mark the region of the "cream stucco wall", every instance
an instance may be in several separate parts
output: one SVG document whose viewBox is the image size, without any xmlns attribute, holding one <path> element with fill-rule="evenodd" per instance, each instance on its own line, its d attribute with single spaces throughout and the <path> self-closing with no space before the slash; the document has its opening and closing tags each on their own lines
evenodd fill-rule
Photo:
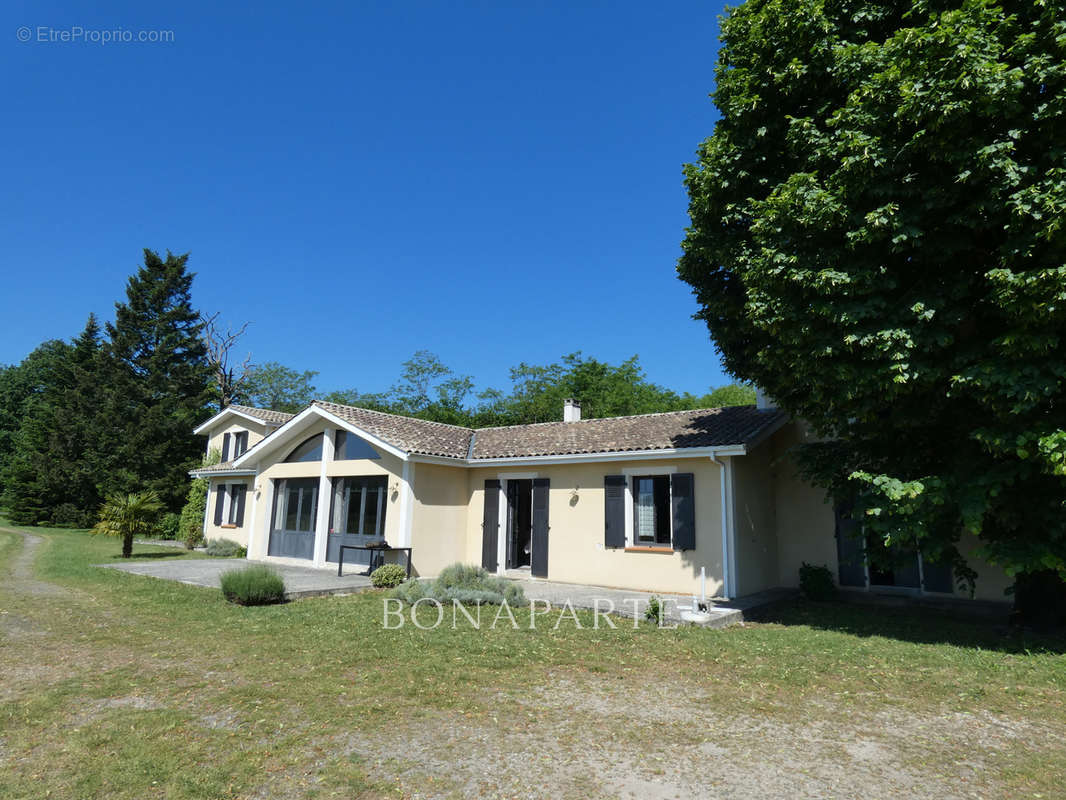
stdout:
<svg viewBox="0 0 1066 800">
<path fill-rule="evenodd" d="M 249 531 L 251 527 L 253 488 L 252 490 L 253 479 L 249 477 L 233 477 L 229 478 L 214 478 L 210 479 L 207 507 L 206 523 L 204 527 L 204 539 L 225 539 L 233 541 L 242 546 L 247 547 Z M 217 487 L 224 484 L 230 486 L 237 484 L 243 484 L 249 488 L 245 498 L 245 507 L 243 524 L 238 527 L 227 525 L 215 525 L 216 505 L 219 501 L 217 494 Z"/>
<path fill-rule="evenodd" d="M 212 449 L 222 450 L 224 435 L 228 433 L 233 434 L 244 431 L 248 432 L 248 445 L 249 449 L 262 440 L 273 428 L 262 423 L 242 418 L 232 418 L 228 424 L 220 425 L 210 431 L 205 452 L 209 454 Z"/>
<path fill-rule="evenodd" d="M 733 470 L 735 561 L 737 572 L 736 595 L 743 596 L 779 586 L 777 519 L 772 470 L 772 453 L 770 447 L 761 446 L 745 456 L 733 459 Z"/>
<path fill-rule="evenodd" d="M 481 564 L 484 481 L 515 473 L 549 479 L 548 580 L 672 593 L 691 594 L 699 591 L 700 566 L 706 567 L 708 594 L 722 593 L 722 558 L 720 469 L 706 457 L 654 461 L 628 461 L 546 466 L 538 465 L 531 468 L 475 468 L 469 470 L 470 494 L 465 561 Z M 605 475 L 634 474 L 672 467 L 679 473 L 694 474 L 696 550 L 680 552 L 640 552 L 606 548 L 604 544 L 605 511 L 604 480 Z M 505 528 L 501 528 L 500 537 L 505 536 Z"/>
<path fill-rule="evenodd" d="M 469 508 L 468 477 L 464 468 L 418 463 L 413 465 L 412 565 L 416 575 L 431 576 L 438 574 L 442 568 L 458 561 L 466 561 L 466 547 L 467 519 Z"/>
</svg>

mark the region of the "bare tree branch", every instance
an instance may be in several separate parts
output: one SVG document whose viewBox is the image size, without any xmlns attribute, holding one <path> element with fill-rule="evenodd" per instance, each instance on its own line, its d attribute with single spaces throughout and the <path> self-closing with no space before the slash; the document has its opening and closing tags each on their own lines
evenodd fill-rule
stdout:
<svg viewBox="0 0 1066 800">
<path fill-rule="evenodd" d="M 203 325 L 202 334 L 219 393 L 219 405 L 221 410 L 233 403 L 238 396 L 241 385 L 248 376 L 253 365 L 250 351 L 238 364 L 233 354 L 236 343 L 244 334 L 251 323 L 245 322 L 235 329 L 229 326 L 223 327 L 220 321 L 220 311 L 207 316 L 201 314 L 200 318 Z"/>
</svg>

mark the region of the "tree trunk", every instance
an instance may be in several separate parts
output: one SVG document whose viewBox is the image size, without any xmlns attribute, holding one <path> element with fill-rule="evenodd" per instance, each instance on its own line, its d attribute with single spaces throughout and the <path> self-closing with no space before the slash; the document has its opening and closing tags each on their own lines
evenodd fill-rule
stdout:
<svg viewBox="0 0 1066 800">
<path fill-rule="evenodd" d="M 1015 623 L 1042 629 L 1054 628 L 1066 625 L 1066 584 L 1053 569 L 1035 572 L 1022 573 L 1017 576 L 1014 588 L 1014 607 L 1013 618 Z"/>
<path fill-rule="evenodd" d="M 122 558 L 130 558 L 132 554 L 133 534 L 130 533 L 123 536 L 122 551 Z"/>
</svg>

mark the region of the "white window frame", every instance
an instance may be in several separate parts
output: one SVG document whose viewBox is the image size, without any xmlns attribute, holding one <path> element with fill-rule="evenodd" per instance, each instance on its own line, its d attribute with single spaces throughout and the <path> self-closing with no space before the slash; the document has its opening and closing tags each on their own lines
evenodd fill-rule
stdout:
<svg viewBox="0 0 1066 800">
<path fill-rule="evenodd" d="M 626 479 L 625 486 L 625 516 L 626 548 L 649 546 L 635 541 L 635 534 L 633 508 L 634 503 L 633 490 L 633 478 L 640 477 L 671 476 L 678 472 L 677 466 L 644 467 L 625 467 L 622 472 Z M 673 520 L 671 515 L 670 522 L 671 542 L 669 546 L 673 547 Z M 672 496 L 673 488 L 672 481 L 670 481 L 670 503 L 672 508 Z M 664 545 L 654 545 L 658 547 L 667 547 Z"/>
</svg>

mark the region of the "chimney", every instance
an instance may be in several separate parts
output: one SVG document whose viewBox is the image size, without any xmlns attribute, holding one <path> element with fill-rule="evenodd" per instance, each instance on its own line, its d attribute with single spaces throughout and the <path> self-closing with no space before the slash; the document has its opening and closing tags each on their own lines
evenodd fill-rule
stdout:
<svg viewBox="0 0 1066 800">
<path fill-rule="evenodd" d="M 756 405 L 759 410 L 777 410 L 778 407 L 775 401 L 760 388 L 756 386 Z"/>
<path fill-rule="evenodd" d="M 573 422 L 580 421 L 581 417 L 581 408 L 580 403 L 572 399 L 568 398 L 564 400 L 563 419 L 564 422 Z"/>
</svg>

